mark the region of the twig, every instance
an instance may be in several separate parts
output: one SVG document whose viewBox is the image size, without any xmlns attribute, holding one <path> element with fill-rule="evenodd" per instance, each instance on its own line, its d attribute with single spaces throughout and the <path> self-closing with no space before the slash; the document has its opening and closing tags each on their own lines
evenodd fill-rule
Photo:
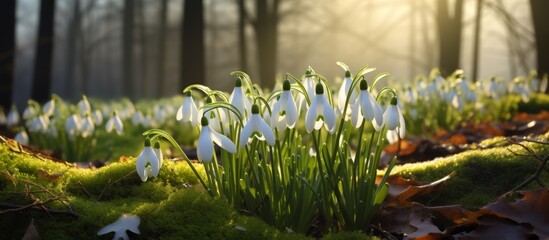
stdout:
<svg viewBox="0 0 549 240">
<path fill-rule="evenodd" d="M 45 208 L 43 204 L 50 202 L 49 200 L 43 203 L 39 202 L 36 201 L 31 204 L 25 205 L 18 205 L 6 203 L 0 203 L 0 208 L 8 210 L 0 211 L 0 214 L 4 214 L 6 213 L 27 210 L 43 210 L 47 211 L 48 214 L 55 215 L 66 215 L 71 216 L 78 219 L 79 215 L 77 213 L 72 210 L 72 208 L 67 208 L 70 209 L 65 211 L 63 210 L 59 210 L 49 209 Z M 51 199 L 51 201 L 58 200 L 60 199 Z"/>
<path fill-rule="evenodd" d="M 540 177 L 542 170 L 546 170 L 545 167 L 549 159 L 549 155 L 542 157 L 535 153 L 533 149 L 517 141 L 517 137 L 505 139 L 510 143 L 519 146 L 529 153 L 527 154 L 520 154 L 508 148 L 506 149 L 516 156 L 521 156 L 532 157 L 540 161 L 538 168 L 535 173 L 523 182 L 508 192 L 514 192 L 526 186 L 532 182 L 532 181 L 536 181 L 540 186 L 545 187 L 545 185 Z M 531 139 L 525 139 L 520 139 L 529 142 L 536 143 L 545 145 L 549 145 L 549 142 L 540 141 Z"/>
<path fill-rule="evenodd" d="M 100 200 L 105 192 L 114 184 L 118 182 L 132 174 L 136 172 L 136 170 L 134 170 L 119 178 L 114 181 L 112 181 L 112 183 L 110 178 L 109 181 L 107 185 L 102 191 L 98 198 L 97 197 L 97 201 L 101 201 Z"/>
</svg>

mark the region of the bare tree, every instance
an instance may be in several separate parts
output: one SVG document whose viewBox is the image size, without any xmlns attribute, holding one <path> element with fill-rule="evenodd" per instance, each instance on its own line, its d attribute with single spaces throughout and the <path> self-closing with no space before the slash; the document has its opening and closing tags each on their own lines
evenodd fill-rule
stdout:
<svg viewBox="0 0 549 240">
<path fill-rule="evenodd" d="M 247 64 L 247 51 L 246 28 L 246 23 L 248 16 L 245 8 L 245 4 L 244 0 L 237 0 L 238 8 L 239 19 L 238 22 L 238 32 L 239 52 L 240 70 L 246 72 L 248 67 Z"/>
<path fill-rule="evenodd" d="M 54 26 L 55 8 L 55 0 L 42 0 L 40 6 L 40 12 L 38 32 L 34 69 L 34 78 L 32 88 L 32 93 L 31 98 L 39 102 L 45 102 L 50 98 L 51 76 L 52 67 Z"/>
<path fill-rule="evenodd" d="M 158 80 L 157 88 L 157 92 L 156 94 L 158 98 L 163 95 L 163 91 L 165 83 L 165 67 L 164 69 L 165 61 L 165 46 L 166 42 L 165 40 L 166 30 L 168 15 L 168 0 L 161 0 L 160 11 L 159 16 L 160 20 L 158 44 L 157 47 L 158 55 L 158 59 L 156 68 L 157 72 L 157 82 Z"/>
<path fill-rule="evenodd" d="M 256 17 L 252 22 L 255 31 L 260 75 L 260 81 L 265 86 L 274 86 L 277 69 L 277 44 L 279 16 L 279 10 L 280 0 L 256 0 L 255 4 L 256 10 Z"/>
<path fill-rule="evenodd" d="M 133 64 L 134 54 L 133 50 L 134 42 L 134 7 L 135 1 L 131 0 L 124 0 L 123 23 L 123 30 L 122 45 L 123 51 L 122 55 L 123 73 L 122 78 L 124 93 L 124 95 L 130 98 L 134 98 L 135 96 L 133 85 Z"/>
<path fill-rule="evenodd" d="M 530 4 L 531 8 L 536 44 L 537 54 L 537 70 L 539 76 L 543 76 L 549 73 L 549 28 L 546 26 L 549 21 L 549 1 L 545 0 L 530 0 Z M 549 86 L 545 90 L 546 93 L 549 93 Z"/>
<path fill-rule="evenodd" d="M 4 0 L 0 2 L 0 28 L 2 31 L 2 37 L 0 37 L 0 104 L 6 111 L 10 109 L 12 102 L 13 91 L 12 91 L 14 80 L 13 81 L 15 65 L 15 50 L 16 46 L 15 37 L 16 31 L 15 27 L 16 21 L 16 0 Z"/>
<path fill-rule="evenodd" d="M 479 58 L 479 50 L 480 42 L 481 26 L 482 12 L 483 4 L 483 0 L 477 0 L 476 14 L 475 21 L 474 39 L 473 46 L 473 60 L 472 73 L 471 77 L 473 81 L 477 81 L 478 76 Z"/>
<path fill-rule="evenodd" d="M 182 35 L 182 51 L 181 56 L 182 60 L 181 87 L 185 87 L 190 84 L 199 83 L 203 84 L 205 81 L 205 60 L 204 37 L 204 17 L 203 0 L 184 0 L 184 10 Z"/>
<path fill-rule="evenodd" d="M 462 24 L 463 0 L 458 0 L 454 1 L 453 12 L 451 13 L 449 9 L 449 0 L 437 0 L 437 24 L 439 44 L 440 51 L 439 58 L 439 66 L 440 70 L 443 75 L 448 75 L 460 67 L 460 54 L 461 46 Z"/>
</svg>

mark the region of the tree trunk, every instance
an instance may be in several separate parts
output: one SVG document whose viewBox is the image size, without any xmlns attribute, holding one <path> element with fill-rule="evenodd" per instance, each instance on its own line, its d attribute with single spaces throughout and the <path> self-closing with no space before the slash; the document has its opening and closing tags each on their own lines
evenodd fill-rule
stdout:
<svg viewBox="0 0 549 240">
<path fill-rule="evenodd" d="M 198 83 L 202 85 L 205 81 L 205 60 L 204 37 L 204 25 L 203 0 L 184 0 L 184 10 L 182 35 L 182 60 L 181 87 L 184 88 L 189 85 Z"/>
<path fill-rule="evenodd" d="M 145 11 L 144 0 L 136 0 L 138 17 L 139 43 L 139 54 L 138 58 L 140 61 L 140 76 L 133 81 L 134 85 L 136 85 L 138 93 L 136 97 L 149 97 L 150 87 L 147 68 L 148 66 L 147 61 L 149 60 L 148 47 L 148 41 L 146 31 L 146 24 Z"/>
<path fill-rule="evenodd" d="M 0 37 L 0 103 L 6 112 L 11 108 L 13 92 L 12 92 L 14 80 L 13 80 L 15 65 L 15 53 L 16 45 L 15 38 L 16 34 L 15 30 L 16 22 L 16 0 L 2 0 L 0 3 L 0 28 L 2 32 L 2 37 Z"/>
<path fill-rule="evenodd" d="M 71 21 L 69 22 L 67 30 L 66 45 L 67 47 L 65 51 L 64 82 L 65 84 L 64 95 L 70 98 L 75 97 L 72 90 L 74 87 L 74 83 L 75 79 L 74 70 L 76 66 L 76 47 L 80 31 L 81 14 L 80 9 L 80 0 L 73 0 L 73 8 Z"/>
<path fill-rule="evenodd" d="M 476 16 L 475 20 L 474 39 L 473 46 L 472 65 L 473 63 L 472 69 L 472 73 L 471 77 L 473 81 L 477 81 L 478 79 L 479 56 L 479 52 L 481 29 L 482 12 L 483 4 L 483 0 L 477 0 Z"/>
<path fill-rule="evenodd" d="M 247 47 L 246 34 L 245 29 L 246 31 L 246 26 L 247 12 L 246 12 L 244 0 L 237 0 L 239 17 L 238 26 L 239 53 L 240 69 L 240 70 L 246 72 L 247 72 L 248 67 L 247 66 Z"/>
<path fill-rule="evenodd" d="M 34 78 L 32 88 L 32 93 L 31 98 L 39 102 L 45 102 L 50 98 L 51 86 L 51 74 L 53 55 L 54 19 L 55 15 L 55 0 L 41 0 L 37 43 L 34 68 Z"/>
<path fill-rule="evenodd" d="M 256 14 L 255 29 L 257 45 L 258 58 L 260 75 L 260 80 L 263 86 L 268 87 L 273 87 L 275 82 L 277 59 L 277 40 L 278 12 L 279 0 L 274 0 L 270 1 L 264 0 L 256 0 Z M 272 6 L 268 5 L 272 2 Z"/>
<path fill-rule="evenodd" d="M 439 58 L 439 66 L 441 73 L 445 76 L 449 75 L 454 71 L 460 67 L 460 57 L 461 44 L 462 22 L 463 0 L 455 0 L 454 12 L 450 15 L 448 3 L 448 0 L 437 0 L 437 26 L 440 51 Z"/>
<path fill-rule="evenodd" d="M 157 92 L 156 97 L 162 97 L 165 83 L 165 73 L 164 69 L 165 61 L 165 38 L 166 30 L 168 15 L 168 0 L 161 0 L 160 13 L 159 15 L 160 17 L 159 35 L 158 44 L 157 48 L 158 48 L 157 74 L 157 79 L 158 83 L 156 87 L 157 87 Z"/>
<path fill-rule="evenodd" d="M 537 54 L 537 71 L 539 77 L 544 77 L 544 75 L 549 74 L 549 29 L 546 24 L 549 22 L 549 1 L 545 0 L 530 0 L 531 9 L 533 21 L 535 35 Z M 545 93 L 549 93 L 549 87 L 545 88 Z"/>
<path fill-rule="evenodd" d="M 122 57 L 123 71 L 122 75 L 123 87 L 122 85 L 124 95 L 132 99 L 135 97 L 133 83 L 133 60 L 134 52 L 133 54 L 134 38 L 134 0 L 125 0 L 124 4 L 123 23 L 123 29 L 122 46 L 123 50 Z"/>
</svg>

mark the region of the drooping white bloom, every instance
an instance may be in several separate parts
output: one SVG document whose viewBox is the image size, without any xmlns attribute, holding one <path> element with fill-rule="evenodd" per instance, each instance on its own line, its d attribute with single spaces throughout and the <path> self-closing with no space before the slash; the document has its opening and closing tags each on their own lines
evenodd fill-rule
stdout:
<svg viewBox="0 0 549 240">
<path fill-rule="evenodd" d="M 403 116 L 398 106 L 397 105 L 397 98 L 393 97 L 391 100 L 390 104 L 385 111 L 383 115 L 384 123 L 388 131 L 397 131 L 401 138 L 404 138 L 406 130 L 405 123 Z M 391 134 L 393 133 L 389 133 L 387 134 Z"/>
<path fill-rule="evenodd" d="M 29 137 L 25 130 L 20 130 L 22 131 L 18 132 L 14 138 L 14 140 L 18 142 L 23 145 L 28 145 L 29 143 Z"/>
<path fill-rule="evenodd" d="M 297 121 L 299 117 L 299 112 L 297 111 L 297 107 L 290 90 L 291 86 L 289 81 L 285 80 L 283 84 L 283 91 L 278 101 L 274 105 L 271 118 L 271 126 L 275 126 L 279 130 L 283 131 L 287 128 L 294 128 Z"/>
<path fill-rule="evenodd" d="M 96 125 L 100 125 L 103 121 L 103 115 L 101 111 L 97 109 L 96 110 L 92 112 L 94 113 L 92 115 L 93 121 Z"/>
<path fill-rule="evenodd" d="M 384 123 L 386 127 L 388 130 L 392 130 L 396 129 L 397 126 L 398 128 L 399 122 L 399 113 L 398 109 L 397 104 L 392 104 L 393 101 L 392 100 L 390 106 L 388 106 L 384 113 L 383 117 L 384 119 Z M 397 98 L 392 98 L 395 99 Z"/>
<path fill-rule="evenodd" d="M 251 109 L 252 114 L 249 118 L 241 132 L 239 146 L 242 147 L 248 142 L 249 138 L 254 137 L 261 141 L 265 140 L 269 145 L 273 146 L 275 143 L 275 139 L 273 131 L 270 127 L 260 115 L 259 110 L 259 105 L 254 104 Z"/>
<path fill-rule="evenodd" d="M 229 98 L 229 100 L 230 104 L 237 108 L 239 111 L 243 119 L 245 119 L 249 116 L 250 112 L 250 109 L 251 105 L 242 88 L 242 81 L 240 77 L 235 80 L 235 86 Z"/>
<path fill-rule="evenodd" d="M 309 98 L 311 98 L 314 96 L 315 92 L 315 88 L 316 82 L 313 76 L 310 76 L 314 73 L 310 67 L 306 70 L 305 77 L 302 82 L 303 87 L 304 85 L 305 91 L 305 95 L 306 93 Z M 296 105 L 298 109 L 298 112 L 302 113 L 302 110 L 307 110 L 308 104 L 306 100 L 306 97 L 302 94 L 298 94 L 297 96 Z"/>
<path fill-rule="evenodd" d="M 158 159 L 159 164 L 159 168 L 163 167 L 162 166 L 163 160 L 163 154 L 160 145 L 160 141 L 156 141 L 154 145 L 153 150 L 155 153 Z"/>
<path fill-rule="evenodd" d="M 375 100 L 368 90 L 368 88 L 366 80 L 362 80 L 360 83 L 360 92 L 355 104 L 354 103 L 351 118 L 351 122 L 354 126 L 358 128 L 362 123 L 363 119 L 371 121 L 376 131 L 380 131 L 383 120 L 383 115 L 382 110 L 378 103 Z"/>
<path fill-rule="evenodd" d="M 42 110 L 43 115 L 45 115 L 47 117 L 52 116 L 55 110 L 55 101 L 56 100 L 52 99 L 43 105 Z"/>
<path fill-rule="evenodd" d="M 159 105 L 155 105 L 154 108 L 154 116 L 156 121 L 160 123 L 164 123 L 166 118 L 167 118 L 167 115 L 163 107 Z"/>
<path fill-rule="evenodd" d="M 236 153 L 237 149 L 233 142 L 225 136 L 217 132 L 209 126 L 208 117 L 202 117 L 201 122 L 202 128 L 198 139 L 197 150 L 198 159 L 203 162 L 209 163 L 213 160 L 214 143 L 220 147 L 231 153 Z"/>
<path fill-rule="evenodd" d="M 305 121 L 306 130 L 310 133 L 314 130 L 318 130 L 324 125 L 327 130 L 331 133 L 335 133 L 336 119 L 335 111 L 329 103 L 324 94 L 324 88 L 319 82 L 316 86 L 315 95 L 311 102 L 311 105 L 306 114 Z"/>
<path fill-rule="evenodd" d="M 176 119 L 179 121 L 188 122 L 190 122 L 193 127 L 198 125 L 200 120 L 200 113 L 192 97 L 191 91 L 187 91 L 186 93 L 185 91 L 185 96 L 184 100 L 182 104 L 179 108 L 176 115 Z"/>
<path fill-rule="evenodd" d="M 66 120 L 65 125 L 65 131 L 69 137 L 71 139 L 72 139 L 77 136 L 81 133 L 81 119 L 77 114 L 73 114 Z"/>
<path fill-rule="evenodd" d="M 144 125 L 144 116 L 142 112 L 141 111 L 137 111 L 133 114 L 132 119 L 132 124 L 135 126 Z"/>
<path fill-rule="evenodd" d="M 126 231 L 130 231 L 137 234 L 140 234 L 138 227 L 140 223 L 140 219 L 138 216 L 132 215 L 123 214 L 117 221 L 106 226 L 99 230 L 97 233 L 98 236 L 106 234 L 112 232 L 116 232 L 112 240 L 118 240 L 122 238 L 124 240 L 129 240 L 129 236 L 127 235 Z"/>
<path fill-rule="evenodd" d="M 143 150 L 137 158 L 136 163 L 136 170 L 142 181 L 145 182 L 150 177 L 157 177 L 160 169 L 160 165 L 158 157 L 151 146 L 150 139 L 146 137 Z"/>
<path fill-rule="evenodd" d="M 486 95 L 494 99 L 498 99 L 499 96 L 498 91 L 498 86 L 494 77 L 493 79 L 491 79 L 489 84 L 487 88 L 486 89 Z"/>
<path fill-rule="evenodd" d="M 353 79 L 352 81 L 350 70 L 346 70 L 345 74 L 345 78 L 342 83 L 339 90 L 338 94 L 337 99 L 338 108 L 341 113 L 342 114 L 344 110 L 346 99 L 348 97 L 348 93 L 350 89 L 352 84 Z M 350 114 L 351 109 L 352 105 L 356 100 L 357 96 L 356 95 L 356 91 L 352 90 L 348 106 L 347 112 L 347 116 L 345 116 L 346 120 Z"/>
<path fill-rule="evenodd" d="M 123 123 L 122 121 L 115 111 L 112 115 L 110 119 L 107 121 L 106 126 L 106 130 L 109 134 L 113 129 L 115 129 L 117 134 L 120 135 L 122 135 L 123 131 Z"/>
<path fill-rule="evenodd" d="M 77 105 L 79 115 L 82 116 L 86 116 L 86 114 L 91 112 L 91 107 L 89 102 L 86 96 L 84 95 L 83 95 L 81 100 L 80 100 Z"/>
<path fill-rule="evenodd" d="M 32 100 L 29 100 L 29 104 L 28 105 L 25 109 L 23 113 L 23 118 L 24 120 L 28 120 L 32 119 L 38 115 L 38 111 L 35 108 L 33 104 L 31 104 Z"/>
<path fill-rule="evenodd" d="M 29 128 L 29 131 L 34 133 L 35 132 L 40 132 L 44 133 L 47 131 L 48 127 L 48 122 L 43 115 L 38 115 L 40 116 L 37 116 L 33 119 Z"/>
<path fill-rule="evenodd" d="M 209 106 L 205 106 L 203 109 L 204 117 L 205 115 L 208 119 L 209 126 L 210 126 L 216 131 L 227 131 L 229 130 L 229 126 L 228 117 L 226 110 L 222 108 L 213 108 Z M 213 97 L 208 97 L 206 103 L 207 104 L 214 102 Z"/>
<path fill-rule="evenodd" d="M 11 127 L 15 126 L 19 123 L 20 119 L 20 117 L 16 107 L 13 105 L 9 113 L 8 112 L 7 121 L 6 123 L 8 127 Z"/>
<path fill-rule="evenodd" d="M 92 136 L 94 132 L 95 128 L 95 125 L 92 119 L 89 114 L 86 114 L 86 117 L 82 119 L 81 132 L 82 137 L 86 138 Z"/>
</svg>

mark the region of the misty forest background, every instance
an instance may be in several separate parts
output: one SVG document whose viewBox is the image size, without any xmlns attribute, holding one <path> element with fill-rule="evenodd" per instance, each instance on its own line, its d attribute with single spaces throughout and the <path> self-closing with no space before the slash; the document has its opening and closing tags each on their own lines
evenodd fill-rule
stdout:
<svg viewBox="0 0 549 240">
<path fill-rule="evenodd" d="M 445 76 L 458 68 L 464 69 L 467 77 L 474 80 L 497 76 L 508 78 L 527 74 L 532 70 L 538 70 L 540 76 L 549 73 L 549 1 L 541 0 L 86 0 L 0 0 L 0 101 L 5 110 L 15 103 L 22 110 L 30 97 L 44 103 L 53 92 L 68 100 L 77 100 L 82 94 L 105 99 L 125 97 L 132 99 L 155 98 L 179 94 L 184 87 L 193 83 L 203 83 L 215 89 L 230 90 L 235 82 L 229 73 L 235 70 L 247 71 L 254 81 L 265 87 L 273 87 L 276 78 L 287 72 L 300 76 L 308 65 L 330 79 L 343 76 L 343 71 L 334 62 L 345 61 L 354 71 L 366 64 L 391 73 L 392 82 L 410 82 L 419 74 L 427 75 L 433 67 L 439 67 Z"/>
</svg>

